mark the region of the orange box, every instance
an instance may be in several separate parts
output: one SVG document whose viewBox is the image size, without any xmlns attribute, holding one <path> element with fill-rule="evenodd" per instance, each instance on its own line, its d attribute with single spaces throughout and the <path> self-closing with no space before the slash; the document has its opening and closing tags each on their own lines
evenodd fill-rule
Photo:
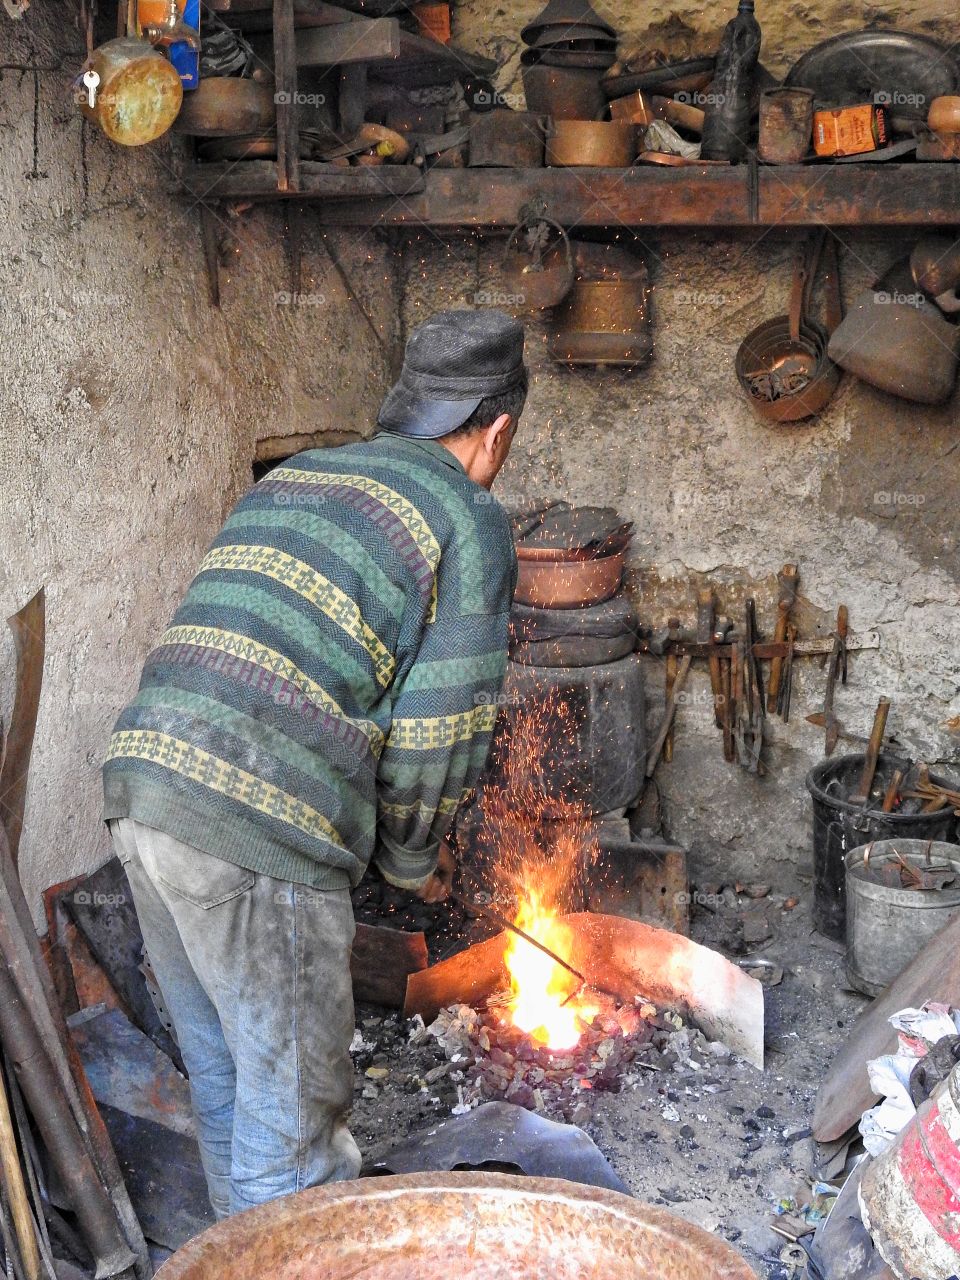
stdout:
<svg viewBox="0 0 960 1280">
<path fill-rule="evenodd" d="M 887 141 L 887 127 L 886 114 L 882 106 L 871 104 L 862 104 L 854 106 L 817 111 L 813 118 L 813 141 L 816 154 L 822 156 L 843 156 L 864 153 L 883 147 Z"/>
</svg>

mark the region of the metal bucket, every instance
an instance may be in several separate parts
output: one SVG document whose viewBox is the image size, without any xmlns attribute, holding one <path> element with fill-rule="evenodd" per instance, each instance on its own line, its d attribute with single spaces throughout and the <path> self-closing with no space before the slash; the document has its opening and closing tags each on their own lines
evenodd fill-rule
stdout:
<svg viewBox="0 0 960 1280">
<path fill-rule="evenodd" d="M 846 906 L 845 879 L 845 856 L 848 851 L 871 841 L 898 838 L 957 842 L 955 816 L 949 808 L 935 812 L 914 814 L 888 813 L 849 803 L 846 797 L 851 794 L 863 770 L 864 755 L 857 753 L 828 759 L 811 769 L 805 780 L 813 805 L 814 926 L 821 933 L 836 940 L 844 941 Z M 911 762 L 883 753 L 878 759 L 877 778 L 888 782 L 896 769 L 908 769 Z M 952 785 L 949 780 L 931 775 L 935 782 Z"/>
<path fill-rule="evenodd" d="M 940 841 L 911 839 L 889 839 L 858 847 L 846 854 L 846 973 L 851 986 L 869 996 L 876 996 L 889 985 L 960 908 L 960 849 L 955 845 Z M 912 866 L 949 863 L 957 874 L 957 884 L 937 890 L 895 888 L 878 882 L 871 870 L 891 861 L 898 854 Z"/>
<path fill-rule="evenodd" d="M 665 1211 L 614 1192 L 558 1180 L 471 1172 L 415 1174 L 324 1185 L 254 1208 L 217 1224 L 186 1244 L 157 1272 L 157 1280 L 341 1280 L 362 1275 L 367 1280 L 445 1280 L 454 1272 L 459 1280 L 663 1280 L 757 1280 L 754 1271 L 729 1244 Z"/>
<path fill-rule="evenodd" d="M 486 113 L 474 114 L 470 126 L 468 163 L 470 167 L 534 168 L 543 166 L 546 118 L 533 112 L 496 110 Z"/>
<path fill-rule="evenodd" d="M 864 1223 L 880 1254 L 900 1280 L 918 1276 L 926 1280 L 947 1280 L 960 1275 L 960 1065 L 939 1086 L 902 1131 L 892 1147 L 867 1167 L 858 1192 Z"/>
</svg>

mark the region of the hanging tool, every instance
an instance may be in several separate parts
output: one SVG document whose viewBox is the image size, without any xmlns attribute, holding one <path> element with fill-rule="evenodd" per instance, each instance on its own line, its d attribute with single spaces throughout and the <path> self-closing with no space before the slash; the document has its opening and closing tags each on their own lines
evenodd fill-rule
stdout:
<svg viewBox="0 0 960 1280">
<path fill-rule="evenodd" d="M 857 792 L 849 797 L 849 803 L 866 805 L 869 801 L 882 743 L 887 718 L 891 704 L 888 698 L 882 697 L 878 703 L 873 725 L 865 756 L 863 770 Z"/>
<path fill-rule="evenodd" d="M 678 700 L 690 671 L 692 657 L 688 654 L 682 658 L 659 730 L 648 753 L 645 771 L 645 778 L 650 778 L 655 770 L 665 741 L 674 720 Z"/>
<path fill-rule="evenodd" d="M 698 643 L 712 645 L 714 641 L 715 611 L 715 599 L 712 591 L 708 588 L 698 591 L 696 636 Z M 713 697 L 715 721 L 718 728 L 722 728 L 722 684 L 719 654 L 710 653 L 708 657 L 710 680 Z"/>
<path fill-rule="evenodd" d="M 744 608 L 744 634 L 739 646 L 738 666 L 740 671 L 740 683 L 737 702 L 739 708 L 738 719 L 739 727 L 737 741 L 740 764 L 750 773 L 760 773 L 762 769 L 760 758 L 763 736 L 764 702 L 764 689 L 758 661 L 753 652 L 753 645 L 757 642 L 755 604 L 752 599 L 747 599 Z"/>
<path fill-rule="evenodd" d="M 667 622 L 667 635 L 672 647 L 667 650 L 665 658 L 665 704 L 669 704 L 676 679 L 679 663 L 675 647 L 681 638 L 680 621 L 677 617 L 670 617 Z M 663 759 L 669 763 L 673 757 L 673 729 L 671 724 L 664 742 L 663 749 Z"/>
<path fill-rule="evenodd" d="M 846 684 L 847 668 L 848 608 L 841 604 L 838 609 L 833 648 L 829 659 L 823 711 L 806 716 L 807 722 L 825 728 L 824 755 L 829 757 L 835 749 L 841 732 L 842 726 L 834 711 L 834 699 L 838 677 L 842 684 Z"/>
<path fill-rule="evenodd" d="M 727 762 L 733 762 L 736 757 L 731 681 L 731 660 L 729 655 L 725 658 L 717 653 L 716 660 L 719 667 L 721 708 L 721 725 L 723 732 L 723 747 L 724 757 Z M 712 644 L 727 646 L 727 636 L 733 625 L 730 619 L 722 615 L 716 619 L 712 639 Z"/>
<path fill-rule="evenodd" d="M 791 622 L 787 622 L 786 651 L 784 658 L 777 699 L 777 711 L 784 722 L 788 724 L 792 697 L 793 669 L 794 665 L 795 643 L 797 636 L 797 629 Z"/>
<path fill-rule="evenodd" d="M 779 643 L 786 642 L 790 614 L 796 599 L 799 577 L 799 568 L 797 564 L 787 563 L 777 576 L 779 585 L 778 612 L 774 640 Z M 767 710 L 773 714 L 777 713 L 780 700 L 780 687 L 783 670 L 783 659 L 774 656 L 771 664 L 767 700 Z"/>
</svg>

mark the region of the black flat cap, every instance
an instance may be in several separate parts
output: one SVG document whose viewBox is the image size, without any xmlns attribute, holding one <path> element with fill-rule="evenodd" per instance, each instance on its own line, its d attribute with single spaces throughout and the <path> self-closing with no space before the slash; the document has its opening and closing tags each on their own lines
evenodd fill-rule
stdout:
<svg viewBox="0 0 960 1280">
<path fill-rule="evenodd" d="M 437 313 L 414 330 L 407 341 L 400 379 L 386 395 L 378 417 L 380 428 L 394 433 L 428 439 L 438 438 L 462 426 L 484 398 L 514 389 L 525 382 L 526 372 L 523 360 L 524 333 L 520 322 L 496 309 L 450 310 Z"/>
</svg>

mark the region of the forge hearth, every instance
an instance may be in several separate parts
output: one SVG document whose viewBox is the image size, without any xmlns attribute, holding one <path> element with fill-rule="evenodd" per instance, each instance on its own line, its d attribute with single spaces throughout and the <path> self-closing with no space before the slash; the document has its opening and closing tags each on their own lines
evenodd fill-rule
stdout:
<svg viewBox="0 0 960 1280">
<path fill-rule="evenodd" d="M 609 997 L 597 996 L 601 1009 L 583 1028 L 575 1046 L 555 1051 L 522 1031 L 510 1020 L 509 1012 L 492 1001 L 480 1011 L 463 1004 L 444 1009 L 422 1034 L 436 1038 L 460 1081 L 460 1108 L 467 1108 L 489 1101 L 506 1101 L 532 1111 L 569 1121 L 578 1119 L 586 1092 L 618 1092 L 636 1082 L 639 1072 L 668 1070 L 677 1061 L 705 1063 L 710 1057 L 729 1056 L 729 1051 L 685 1027 L 677 1014 L 660 1011 L 650 1004 L 620 1005 Z"/>
</svg>

